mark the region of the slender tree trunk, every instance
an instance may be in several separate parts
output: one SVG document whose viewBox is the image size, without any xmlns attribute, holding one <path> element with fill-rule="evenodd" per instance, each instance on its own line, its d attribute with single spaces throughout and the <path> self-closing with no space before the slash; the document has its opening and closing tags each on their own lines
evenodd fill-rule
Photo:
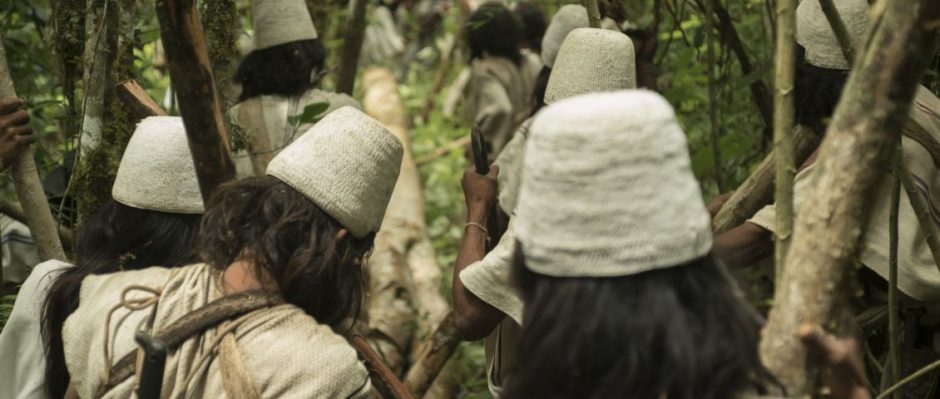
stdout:
<svg viewBox="0 0 940 399">
<path fill-rule="evenodd" d="M 792 135 L 794 124 L 794 102 L 796 31 L 796 0 L 777 0 L 777 26 L 775 58 L 775 99 L 774 122 L 774 145 L 776 156 L 775 206 L 776 205 L 774 234 L 775 240 L 775 263 L 776 277 L 775 281 L 779 283 L 782 269 L 784 267 L 792 233 L 794 213 L 793 194 L 794 179 L 796 172 L 796 165 L 794 143 Z"/>
<path fill-rule="evenodd" d="M 201 20 L 197 14 L 195 0 L 156 0 L 156 8 L 171 78 L 180 106 L 181 116 L 186 127 L 190 150 L 193 156 L 202 195 L 206 203 L 217 186 L 235 177 L 223 116 L 213 76 Z"/>
<path fill-rule="evenodd" d="M 341 60 L 337 76 L 336 88 L 337 92 L 345 93 L 352 96 L 358 69 L 358 65 L 365 33 L 367 0 L 349 0 L 348 12 L 346 23 L 346 30 L 344 36 Z"/>
<path fill-rule="evenodd" d="M 587 8 L 590 27 L 595 28 L 601 28 L 601 23 L 602 17 L 600 13 L 598 4 L 598 0 L 583 0 L 583 5 Z"/>
<path fill-rule="evenodd" d="M 712 8 L 713 0 L 704 0 L 705 7 L 706 43 L 706 55 L 708 82 L 708 109 L 711 138 L 713 160 L 714 164 L 713 169 L 714 177 L 717 188 L 719 192 L 723 191 L 724 186 L 721 144 L 721 133 L 717 113 L 719 104 L 717 98 L 717 83 L 715 78 L 716 60 L 714 52 L 714 20 Z"/>
<path fill-rule="evenodd" d="M 119 31 L 118 0 L 87 0 L 85 14 L 85 35 L 86 41 L 83 58 L 84 69 L 83 86 L 83 109 L 79 153 L 79 161 L 74 172 L 74 182 L 79 224 L 110 200 L 111 186 L 118 163 L 109 151 L 110 147 L 105 135 L 106 113 L 106 101 L 108 88 L 114 84 L 111 78 L 111 69 L 116 64 Z"/>
<path fill-rule="evenodd" d="M 898 256 L 899 234 L 900 177 L 900 161 L 903 154 L 900 135 L 896 140 L 891 161 L 891 178 L 893 183 L 890 202 L 889 225 L 889 267 L 888 316 L 889 320 L 888 341 L 889 356 L 888 365 L 885 369 L 890 370 L 882 375 L 882 387 L 889 387 L 900 380 L 901 361 L 900 356 L 900 332 L 899 325 L 900 309 L 898 301 Z M 893 395 L 894 399 L 902 399 L 899 392 Z"/>
<path fill-rule="evenodd" d="M 776 151 L 771 151 L 749 177 L 741 184 L 716 215 L 713 221 L 713 231 L 715 235 L 719 235 L 743 223 L 763 207 L 772 203 L 775 179 Z M 796 125 L 793 135 L 795 151 L 795 159 L 798 164 L 804 162 L 818 146 L 819 138 L 810 128 L 800 125 Z"/>
<path fill-rule="evenodd" d="M 867 50 L 851 74 L 820 151 L 814 176 L 804 194 L 806 198 L 797 216 L 791 248 L 761 344 L 763 361 L 786 387 L 790 396 L 811 395 L 816 392 L 817 371 L 815 359 L 809 357 L 795 333 L 802 323 L 811 322 L 838 330 L 845 312 L 850 262 L 857 252 L 867 210 L 871 203 L 870 195 L 885 156 L 883 149 L 900 131 L 920 78 L 925 70 L 936 39 L 936 24 L 931 24 L 940 14 L 940 5 L 932 0 L 903 1 L 883 1 Z"/>
<path fill-rule="evenodd" d="M 67 260 L 58 236 L 55 221 L 48 206 L 35 163 L 32 149 L 28 148 L 20 154 L 11 167 L 13 180 L 18 197 L 23 206 L 26 219 L 38 251 L 39 258 L 43 261 L 51 259 Z M 0 98 L 17 97 L 6 59 L 5 49 L 0 38 Z"/>
</svg>

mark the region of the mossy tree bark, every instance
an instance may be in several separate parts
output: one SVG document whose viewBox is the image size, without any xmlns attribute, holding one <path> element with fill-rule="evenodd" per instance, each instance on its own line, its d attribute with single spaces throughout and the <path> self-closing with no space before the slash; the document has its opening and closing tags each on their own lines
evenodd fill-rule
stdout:
<svg viewBox="0 0 940 399">
<path fill-rule="evenodd" d="M 66 259 L 62 246 L 57 235 L 56 224 L 49 209 L 33 156 L 32 148 L 28 148 L 20 154 L 11 167 L 13 179 L 18 198 L 23 206 L 24 215 L 37 247 L 40 260 L 58 259 L 62 260 Z M 17 97 L 6 59 L 5 49 L 0 37 L 0 98 Z"/>
<path fill-rule="evenodd" d="M 85 36 L 87 40 L 83 56 L 84 68 L 83 88 L 85 95 L 81 129 L 80 156 L 75 174 L 74 191 L 77 202 L 79 223 L 93 214 L 110 199 L 111 189 L 123 151 L 132 134 L 137 121 L 129 117 L 116 97 L 115 82 L 134 78 L 133 69 L 135 38 L 136 4 L 135 0 L 89 0 L 86 4 Z"/>
<path fill-rule="evenodd" d="M 796 219 L 792 244 L 761 344 L 761 354 L 765 364 L 787 388 L 790 396 L 809 396 L 817 391 L 817 360 L 808 356 L 796 333 L 802 323 L 816 323 L 837 331 L 843 327 L 852 259 L 857 253 L 867 210 L 872 201 L 870 195 L 887 155 L 885 149 L 894 149 L 890 144 L 899 134 L 920 78 L 925 70 L 937 38 L 935 20 L 940 14 L 940 5 L 931 0 L 901 2 L 879 1 L 873 32 L 866 50 L 850 76 L 815 163 L 816 174 L 804 194 L 806 198 Z"/>
<path fill-rule="evenodd" d="M 53 41 L 59 69 L 59 79 L 66 101 L 66 116 L 63 126 L 67 134 L 76 134 L 80 128 L 79 118 L 80 102 L 76 100 L 76 85 L 82 78 L 82 59 L 85 41 L 85 0 L 56 0 L 52 4 Z"/>
<path fill-rule="evenodd" d="M 238 91 L 234 83 L 234 72 L 238 58 L 237 38 L 241 23 L 237 9 L 236 0 L 203 0 L 200 5 L 201 18 L 205 23 L 205 33 L 208 46 L 208 52 L 212 67 L 212 73 L 218 93 L 222 110 L 226 112 L 237 103 Z M 237 136 L 237 132 L 232 131 L 232 126 L 228 117 L 222 119 L 231 136 Z"/>
</svg>

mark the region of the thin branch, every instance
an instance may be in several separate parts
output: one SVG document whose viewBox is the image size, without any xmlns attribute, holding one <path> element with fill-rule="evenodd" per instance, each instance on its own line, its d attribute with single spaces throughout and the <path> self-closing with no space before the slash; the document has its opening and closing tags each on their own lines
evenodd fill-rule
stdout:
<svg viewBox="0 0 940 399">
<path fill-rule="evenodd" d="M 891 195 L 889 221 L 889 271 L 888 282 L 889 286 L 888 297 L 888 356 L 889 373 L 882 374 L 882 381 L 886 380 L 893 384 L 900 379 L 900 367 L 901 363 L 899 343 L 900 337 L 899 329 L 898 278 L 898 247 L 899 235 L 898 228 L 899 218 L 900 188 L 901 184 L 899 172 L 900 166 L 900 158 L 902 157 L 901 138 L 897 137 L 891 163 L 893 185 Z M 894 399 L 900 399 L 900 393 L 894 395 Z"/>
<path fill-rule="evenodd" d="M 777 0 L 777 22 L 775 65 L 774 147 L 777 154 L 775 170 L 776 174 L 775 201 L 776 215 L 774 234 L 775 238 L 775 257 L 776 283 L 781 281 L 782 270 L 785 263 L 793 228 L 794 215 L 793 194 L 794 179 L 796 172 L 795 150 L 792 134 L 794 123 L 794 102 L 796 31 L 796 0 Z"/>
<path fill-rule="evenodd" d="M 839 14 L 839 13 L 832 0 L 818 0 L 823 11 L 842 49 L 844 55 L 850 64 L 855 60 L 855 53 L 854 44 L 852 41 L 845 25 Z"/>
</svg>

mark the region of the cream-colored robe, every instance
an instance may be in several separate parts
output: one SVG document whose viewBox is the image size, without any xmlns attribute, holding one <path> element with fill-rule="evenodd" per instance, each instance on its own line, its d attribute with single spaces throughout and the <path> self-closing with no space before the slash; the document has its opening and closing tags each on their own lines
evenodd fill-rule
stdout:
<svg viewBox="0 0 940 399">
<path fill-rule="evenodd" d="M 259 152 L 245 149 L 232 153 L 238 177 L 262 175 L 265 166 L 276 154 L 311 127 L 310 123 L 292 123 L 291 119 L 301 116 L 307 106 L 322 103 L 330 104 L 322 116 L 344 106 L 352 106 L 361 110 L 361 105 L 354 99 L 346 94 L 329 92 L 317 89 L 312 89 L 299 98 L 266 95 L 249 99 L 235 105 L 229 112 L 232 123 L 241 128 L 254 144 L 266 140 L 266 145 L 272 150 Z M 253 161 L 260 164 L 253 164 L 252 154 L 257 158 Z"/>
<path fill-rule="evenodd" d="M 194 310 L 221 296 L 219 272 L 204 264 L 195 264 L 183 268 L 169 269 L 158 267 L 86 278 L 81 287 L 79 308 L 67 319 L 63 331 L 66 361 L 73 382 L 82 398 L 91 398 L 102 383 L 104 372 L 126 354 L 138 349 L 133 336 L 140 329 L 147 329 L 152 333 Z M 355 350 L 340 336 L 293 305 L 284 304 L 237 319 L 235 333 L 237 352 L 253 386 L 263 398 L 334 398 L 367 397 L 371 389 L 367 371 L 359 361 Z M 180 397 L 225 398 L 217 346 L 212 346 L 221 326 L 187 340 L 167 357 L 162 397 Z M 154 316 L 153 328 L 146 327 L 153 308 L 135 311 L 122 308 L 114 313 L 107 330 L 105 324 L 109 310 L 119 303 L 122 292 L 133 284 L 162 291 Z M 130 378 L 105 394 L 105 398 L 132 398 L 136 378 Z M 133 290 L 126 297 L 134 299 L 152 298 L 153 294 L 140 290 Z M 110 365 L 105 363 L 104 348 L 106 344 L 111 353 Z M 200 368 L 196 362 L 206 356 L 207 367 Z"/>
<path fill-rule="evenodd" d="M 533 105 L 533 92 L 537 74 L 534 68 L 528 65 L 530 59 L 524 56 L 521 65 L 517 65 L 508 59 L 500 57 L 487 57 L 473 61 L 470 68 L 470 76 L 464 99 L 466 117 L 473 125 L 478 125 L 491 147 L 491 160 L 497 156 L 512 136 L 513 130 L 530 116 Z"/>
<path fill-rule="evenodd" d="M 925 239 L 924 232 L 911 206 L 906 191 L 901 189 L 899 216 L 898 280 L 900 291 L 918 301 L 931 302 L 940 300 L 940 277 Z M 893 185 L 890 176 L 886 172 L 879 182 L 859 257 L 862 264 L 887 279 L 888 273 L 890 199 Z M 902 140 L 903 155 L 913 175 L 928 187 L 931 200 L 935 207 L 939 205 L 937 196 L 940 192 L 940 170 L 927 150 L 911 138 L 904 136 Z M 927 89 L 920 86 L 909 114 L 910 121 L 918 125 L 936 140 L 940 140 L 940 100 Z M 815 169 L 812 165 L 797 174 L 795 186 L 795 203 L 797 211 L 805 198 L 802 194 L 813 177 Z M 775 224 L 775 207 L 771 205 L 761 210 L 749 221 L 772 231 Z M 940 217 L 935 208 L 934 218 Z"/>
</svg>

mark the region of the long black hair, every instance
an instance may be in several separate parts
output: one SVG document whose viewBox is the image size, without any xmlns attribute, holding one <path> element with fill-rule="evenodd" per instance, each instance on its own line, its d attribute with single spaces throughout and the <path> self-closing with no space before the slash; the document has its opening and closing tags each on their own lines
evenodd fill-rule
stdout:
<svg viewBox="0 0 940 399">
<path fill-rule="evenodd" d="M 178 267 L 193 263 L 197 260 L 195 246 L 199 228 L 199 215 L 166 213 L 135 208 L 111 200 L 82 224 L 77 243 L 75 266 L 64 270 L 52 283 L 45 301 L 41 317 L 46 362 L 45 371 L 47 391 L 51 397 L 62 397 L 70 381 L 64 358 L 62 328 L 66 318 L 74 312 L 78 306 L 81 283 L 84 277 L 155 266 Z"/>
<path fill-rule="evenodd" d="M 470 17 L 466 25 L 468 43 L 471 53 L 471 60 L 481 59 L 486 56 L 503 57 L 508 59 L 517 65 L 521 65 L 523 59 L 521 49 L 523 37 L 521 22 L 509 9 L 500 3 L 494 2 L 488 2 L 479 7 Z"/>
<path fill-rule="evenodd" d="M 506 398 L 556 398 L 727 399 L 756 388 L 756 393 L 775 379 L 761 363 L 758 356 L 759 323 L 732 290 L 710 255 L 683 265 L 629 276 L 605 278 L 562 278 L 536 274 L 525 267 L 521 246 L 517 246 L 513 272 L 526 304 L 519 350 L 527 365 L 507 380 Z"/>
<path fill-rule="evenodd" d="M 319 39 L 311 39 L 292 42 L 264 49 L 253 51 L 244 58 L 236 72 L 234 80 L 241 85 L 242 90 L 239 101 L 244 101 L 251 98 L 263 95 L 279 95 L 287 97 L 298 96 L 315 87 L 319 81 L 312 78 L 324 70 L 327 51 Z"/>
<path fill-rule="evenodd" d="M 239 259 L 252 261 L 258 282 L 275 283 L 286 302 L 296 305 L 321 323 L 339 329 L 346 319 L 357 316 L 363 299 L 365 282 L 362 267 L 365 258 L 372 249 L 375 235 L 359 238 L 348 235 L 343 239 L 336 239 L 343 226 L 306 197 L 275 177 L 265 176 L 244 179 L 221 186 L 212 199 L 204 217 L 199 245 L 200 257 L 220 271 Z"/>
<path fill-rule="evenodd" d="M 795 96 L 795 119 L 797 123 L 810 127 L 818 134 L 824 133 L 826 121 L 832 116 L 839 101 L 848 77 L 849 71 L 823 68 L 812 65 L 807 62 L 805 56 L 805 49 L 801 46 L 797 46 L 796 59 Z"/>
<path fill-rule="evenodd" d="M 534 2 L 522 2 L 517 4 L 514 11 L 521 22 L 523 29 L 523 42 L 524 46 L 537 53 L 541 53 L 541 43 L 548 24 L 546 16 L 540 7 Z"/>
</svg>

